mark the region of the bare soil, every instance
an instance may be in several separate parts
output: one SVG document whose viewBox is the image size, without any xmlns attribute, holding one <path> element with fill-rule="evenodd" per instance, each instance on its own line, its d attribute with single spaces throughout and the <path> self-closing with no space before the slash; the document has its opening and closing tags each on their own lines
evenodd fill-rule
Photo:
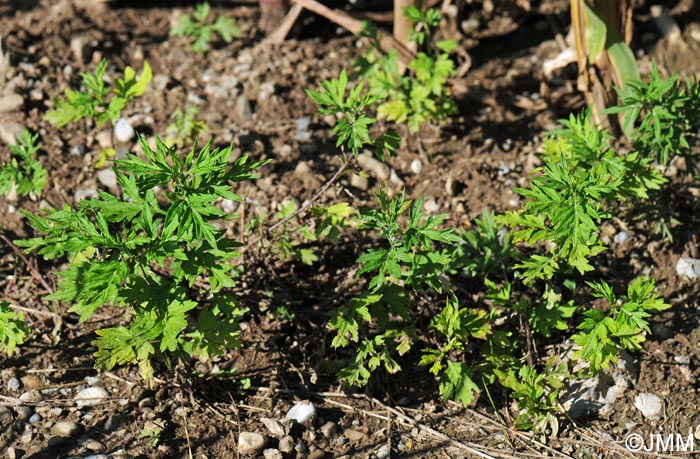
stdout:
<svg viewBox="0 0 700 459">
<path fill-rule="evenodd" d="M 342 393 L 327 362 L 335 356 L 327 328 L 328 312 L 363 286 L 354 276 L 355 260 L 371 242 L 349 233 L 338 247 L 325 247 L 317 267 L 275 260 L 265 248 L 254 248 L 246 254 L 247 273 L 241 287 L 251 313 L 244 323 L 243 346 L 209 364 L 180 365 L 172 371 L 160 367 L 156 388 L 147 389 L 132 366 L 105 373 L 92 369 L 94 329 L 119 322 L 117 311 L 103 311 L 85 324 L 43 299 L 47 291 L 9 245 L 0 244 L 0 298 L 22 306 L 34 331 L 30 342 L 12 357 L 0 356 L 0 403 L 11 407 L 10 416 L 0 416 L 0 453 L 35 459 L 87 456 L 86 437 L 100 441 L 103 454 L 116 453 L 142 458 L 239 458 L 236 445 L 239 431 L 268 433 L 260 418 L 280 418 L 299 400 L 312 400 L 319 413 L 314 423 L 291 433 L 308 448 L 286 457 L 374 457 L 381 446 L 389 443 L 392 457 L 440 458 L 483 457 L 638 457 L 624 449 L 623 440 L 630 433 L 685 433 L 700 426 L 698 285 L 678 277 L 674 267 L 680 256 L 697 256 L 698 193 L 677 175 L 670 174 L 677 187 L 663 200 L 681 222 L 673 228 L 673 241 L 654 234 L 648 221 L 613 221 L 606 230 L 610 237 L 623 229 L 630 238 L 599 257 L 603 272 L 620 284 L 644 272 L 657 278 L 660 292 L 674 307 L 654 320 L 652 336 L 638 355 L 634 383 L 605 413 L 577 422 L 563 419 L 560 435 L 541 444 L 537 435 L 513 430 L 514 406 L 504 394 L 484 394 L 468 409 L 439 400 L 436 381 L 424 368 L 410 367 L 398 375 L 379 378 L 361 393 Z M 52 180 L 42 200 L 0 198 L 1 229 L 10 241 L 33 234 L 18 210 L 71 204 L 106 187 L 93 166 L 103 129 L 78 123 L 59 130 L 41 119 L 57 94 L 79 82 L 78 72 L 91 71 L 103 56 L 118 72 L 127 65 L 139 69 L 147 59 L 156 75 L 148 92 L 124 113 L 145 137 L 164 133 L 175 109 L 195 104 L 210 129 L 201 140 L 212 137 L 218 145 L 233 144 L 237 152 L 273 160 L 258 180 L 237 190 L 246 197 L 248 215 L 273 215 L 286 199 L 307 200 L 341 166 L 330 125 L 304 91 L 337 74 L 364 51 L 361 40 L 313 14 L 303 14 L 292 34 L 282 45 L 263 45 L 256 2 L 213 2 L 215 12 L 236 18 L 244 35 L 230 44 L 218 43 L 205 56 L 189 51 L 182 40 L 168 37 L 174 16 L 194 10 L 191 2 L 113 2 L 8 0 L 0 3 L 0 34 L 12 63 L 0 77 L 0 92 L 21 94 L 25 103 L 18 109 L 0 114 L 0 127 L 18 123 L 41 135 L 42 161 Z M 443 33 L 457 39 L 472 65 L 459 81 L 459 115 L 444 123 L 424 126 L 417 135 L 404 131 L 399 155 L 387 161 L 398 177 L 389 186 L 394 194 L 404 189 L 410 198 L 422 198 L 450 216 L 448 225 L 468 229 L 485 207 L 501 212 L 521 205 L 514 188 L 526 184 L 544 133 L 556 126 L 556 121 L 585 105 L 575 88 L 576 68 L 567 67 L 546 78 L 541 63 L 557 54 L 568 25 L 568 1 L 468 1 L 453 28 Z M 671 13 L 681 27 L 686 47 L 667 43 L 652 25 L 646 3 L 636 8 L 637 38 L 634 45 L 644 69 L 656 58 L 664 71 L 696 72 L 698 42 L 697 6 L 675 1 Z M 322 198 L 328 203 L 343 199 L 355 207 L 371 204 L 380 181 L 370 173 L 367 189 L 353 187 L 346 176 Z M 111 395 L 98 407 L 77 409 L 71 398 L 86 385 L 85 377 L 94 377 Z M 664 400 L 664 414 L 657 422 L 644 419 L 633 405 L 636 394 L 654 392 Z M 58 420 L 79 422 L 87 429 L 81 436 L 53 443 L 51 429 Z M 41 396 L 31 404 L 43 419 L 29 424 L 17 409 L 20 394 L 35 390 Z M 50 273 L 55 266 L 30 256 L 28 261 L 53 289 L 56 280 Z M 236 369 L 235 377 L 224 379 L 207 376 L 214 364 L 220 369 Z M 155 426 L 163 430 L 156 445 L 140 432 Z M 311 120 L 308 139 L 298 135 L 298 119 Z M 332 420 L 339 432 L 326 437 L 320 427 Z M 297 316 L 293 319 L 274 316 L 281 304 Z M 249 119 L 237 106 L 244 97 L 252 107 Z M 55 339 L 56 314 L 62 317 L 60 340 Z M 473 29 L 465 35 L 458 26 L 468 18 Z M 417 158 L 424 168 L 416 175 L 409 166 Z M 9 147 L 0 144 L 0 160 L 9 157 Z M 239 379 L 250 378 L 251 388 L 242 389 Z M 12 377 L 19 379 L 20 388 L 7 387 Z"/>
</svg>

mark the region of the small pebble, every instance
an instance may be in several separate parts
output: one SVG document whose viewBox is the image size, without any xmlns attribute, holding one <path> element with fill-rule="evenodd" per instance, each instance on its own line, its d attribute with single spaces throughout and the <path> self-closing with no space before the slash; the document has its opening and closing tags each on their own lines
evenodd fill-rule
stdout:
<svg viewBox="0 0 700 459">
<path fill-rule="evenodd" d="M 92 451 L 96 453 L 100 453 L 106 450 L 105 445 L 99 441 L 91 438 L 87 438 L 79 442 L 82 446 L 88 450 Z"/>
<path fill-rule="evenodd" d="M 238 98 L 235 105 L 234 110 L 234 114 L 238 122 L 248 122 L 252 121 L 253 115 L 249 100 L 247 98 L 245 95 L 241 94 Z"/>
<path fill-rule="evenodd" d="M 116 123 L 114 129 L 114 136 L 116 141 L 122 143 L 126 143 L 132 140 L 135 134 L 135 132 L 129 121 L 121 117 Z"/>
<path fill-rule="evenodd" d="M 257 454 L 261 452 L 267 443 L 267 439 L 263 434 L 252 432 L 246 432 L 244 431 L 239 434 L 237 446 L 238 446 L 238 451 L 242 454 Z"/>
<path fill-rule="evenodd" d="M 41 415 L 37 414 L 39 413 L 34 413 L 29 419 L 29 423 L 37 423 L 41 421 L 42 419 Z"/>
<path fill-rule="evenodd" d="M 280 422 L 269 418 L 261 418 L 260 420 L 267 429 L 270 434 L 274 437 L 278 437 L 279 438 L 284 436 L 289 433 L 289 429 Z"/>
<path fill-rule="evenodd" d="M 294 441 L 292 437 L 288 435 L 283 437 L 279 440 L 278 449 L 282 452 L 287 454 L 291 453 L 294 449 Z"/>
<path fill-rule="evenodd" d="M 13 418 L 12 414 L 9 409 L 5 406 L 4 405 L 0 405 L 0 423 L 9 420 Z"/>
<path fill-rule="evenodd" d="M 388 458 L 390 453 L 390 449 L 388 445 L 387 444 L 383 444 L 377 451 L 376 453 L 377 459 L 386 459 Z"/>
<path fill-rule="evenodd" d="M 645 418 L 652 420 L 659 419 L 662 413 L 663 407 L 663 400 L 657 395 L 650 393 L 640 393 L 635 398 L 635 406 Z"/>
<path fill-rule="evenodd" d="M 614 235 L 614 242 L 621 245 L 622 244 L 629 239 L 629 234 L 623 231 L 621 231 Z"/>
<path fill-rule="evenodd" d="M 105 168 L 107 169 L 102 169 L 97 172 L 97 178 L 100 183 L 106 187 L 112 189 L 116 188 L 118 184 L 117 180 L 117 176 L 114 170 L 110 168 Z"/>
<path fill-rule="evenodd" d="M 423 165 L 420 159 L 415 159 L 411 162 L 410 166 L 410 170 L 415 174 L 420 174 L 423 169 Z"/>
<path fill-rule="evenodd" d="M 32 407 L 28 406 L 19 406 L 15 408 L 16 413 L 19 420 L 27 420 L 34 414 L 34 410 Z"/>
<path fill-rule="evenodd" d="M 366 191 L 369 186 L 369 182 L 367 177 L 352 173 L 350 177 L 350 186 L 351 186 L 361 191 Z"/>
<path fill-rule="evenodd" d="M 338 431 L 338 426 L 336 423 L 332 422 L 327 422 L 322 426 L 321 426 L 320 430 L 322 434 L 325 438 L 329 439 L 335 435 Z"/>
<path fill-rule="evenodd" d="M 0 97 L 0 113 L 8 112 L 12 112 L 17 110 L 22 107 L 24 102 L 23 97 L 18 94 L 13 93 Z"/>
<path fill-rule="evenodd" d="M 312 402 L 307 401 L 303 401 L 298 403 L 289 410 L 286 415 L 287 418 L 292 419 L 296 421 L 300 424 L 306 424 L 311 422 L 315 419 L 316 415 L 316 409 Z"/>
<path fill-rule="evenodd" d="M 100 386 L 92 386 L 86 388 L 82 390 L 75 396 L 74 400 L 79 409 L 86 406 L 92 406 L 100 404 L 105 399 L 109 397 L 109 392 L 105 389 Z"/>
<path fill-rule="evenodd" d="M 690 279 L 694 279 L 700 277 L 700 259 L 696 259 L 692 258 L 683 257 L 678 260 L 676 266 L 676 270 L 679 275 L 688 277 Z"/>
<path fill-rule="evenodd" d="M 348 440 L 353 441 L 358 441 L 365 437 L 365 433 L 352 429 L 345 429 L 343 433 L 343 434 Z"/>
<path fill-rule="evenodd" d="M 299 453 L 304 454 L 308 452 L 308 449 L 306 445 L 303 441 L 299 441 L 295 446 L 294 448 L 297 453 Z"/>
<path fill-rule="evenodd" d="M 263 452 L 264 459 L 283 459 L 283 455 L 282 454 L 279 450 L 275 449 L 265 449 Z"/>
<path fill-rule="evenodd" d="M 14 145 L 23 132 L 24 128 L 22 124 L 15 122 L 4 122 L 0 121 L 0 140 L 7 145 Z"/>
<path fill-rule="evenodd" d="M 423 205 L 424 210 L 429 213 L 435 213 L 439 211 L 440 207 L 438 203 L 433 199 L 428 199 L 430 200 L 425 201 Z"/>
<path fill-rule="evenodd" d="M 36 390 L 32 390 L 23 393 L 19 396 L 19 400 L 23 401 L 24 402 L 36 403 L 41 401 L 43 397 L 42 396 L 40 392 Z"/>
<path fill-rule="evenodd" d="M 12 392 L 16 391 L 20 389 L 20 384 L 19 380 L 15 377 L 12 377 L 8 379 L 7 384 L 7 390 L 11 392 Z"/>
<path fill-rule="evenodd" d="M 373 157 L 370 153 L 363 153 L 358 156 L 357 160 L 361 167 L 366 170 L 369 174 L 379 180 L 385 181 L 390 178 L 391 171 L 389 166 Z"/>
<path fill-rule="evenodd" d="M 74 422 L 66 421 L 61 421 L 54 424 L 51 430 L 52 433 L 60 437 L 72 437 L 78 435 L 83 432 L 84 428 L 82 425 Z"/>
</svg>

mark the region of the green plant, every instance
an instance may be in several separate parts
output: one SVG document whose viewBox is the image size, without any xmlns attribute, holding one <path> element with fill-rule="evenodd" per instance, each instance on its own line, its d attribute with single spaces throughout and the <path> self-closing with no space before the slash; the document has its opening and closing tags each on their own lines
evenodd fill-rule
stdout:
<svg viewBox="0 0 700 459">
<path fill-rule="evenodd" d="M 242 33 L 235 20 L 222 16 L 217 16 L 212 25 L 207 23 L 211 10 L 209 3 L 205 2 L 197 5 L 192 16 L 188 14 L 184 14 L 179 17 L 176 24 L 172 28 L 170 32 L 171 36 L 181 36 L 190 38 L 190 45 L 193 50 L 200 53 L 204 53 L 208 50 L 214 33 L 227 43 L 229 43 L 235 38 L 240 37 Z"/>
<path fill-rule="evenodd" d="M 55 108 L 48 111 L 44 118 L 51 123 L 59 127 L 87 118 L 96 122 L 98 127 L 107 122 L 114 124 L 120 116 L 122 111 L 130 102 L 144 93 L 152 78 L 152 69 L 146 60 L 139 76 L 133 68 L 127 66 L 124 72 L 124 78 L 117 78 L 114 83 L 114 87 L 110 88 L 105 82 L 105 75 L 107 68 L 107 61 L 103 59 L 98 65 L 94 74 L 86 73 L 81 73 L 82 88 L 77 91 L 70 89 L 65 89 L 63 98 L 59 97 L 54 99 Z"/>
<path fill-rule="evenodd" d="M 361 83 L 351 89 L 346 97 L 348 85 L 348 79 L 346 71 L 342 70 L 339 78 L 322 81 L 319 90 L 306 90 L 307 94 L 320 106 L 319 113 L 324 114 L 340 115 L 332 131 L 337 137 L 337 145 L 348 149 L 356 158 L 364 146 L 374 147 L 376 155 L 380 158 L 384 158 L 384 153 L 394 154 L 398 147 L 399 135 L 392 131 L 385 132 L 375 139 L 370 138 L 369 128 L 376 120 L 366 115 L 368 110 L 380 99 L 363 90 L 365 86 Z"/>
<path fill-rule="evenodd" d="M 440 378 L 439 391 L 444 399 L 459 401 L 465 406 L 469 405 L 480 388 L 474 380 L 474 372 L 471 366 L 458 360 L 459 356 L 463 355 L 467 346 L 473 339 L 488 340 L 493 331 L 491 327 L 493 315 L 481 309 L 460 307 L 456 297 L 448 296 L 445 306 L 440 313 L 431 322 L 430 327 L 441 335 L 444 343 L 438 346 L 424 348 L 420 364 L 430 366 L 429 371 Z"/>
<path fill-rule="evenodd" d="M 230 163 L 232 147 L 211 149 L 210 143 L 198 151 L 194 147 L 184 158 L 157 138 L 154 151 L 142 138 L 144 160 L 133 154 L 114 165 L 122 196 L 101 192 L 97 198 L 81 201 L 75 209 L 50 210 L 37 214 L 23 212 L 31 224 L 42 236 L 16 243 L 30 251 L 36 251 L 46 259 L 54 259 L 68 255 L 69 266 L 60 273 L 59 289 L 47 298 L 72 304 L 70 311 L 78 314 L 81 321 L 87 321 L 97 309 L 112 305 L 129 309 L 124 319 L 127 325 L 97 330 L 96 366 L 105 369 L 124 364 L 138 363 L 143 377 L 151 382 L 153 374 L 152 360 L 159 358 L 169 364 L 173 358 L 188 357 L 206 359 L 238 344 L 238 320 L 245 312 L 237 297 L 226 289 L 234 286 L 233 269 L 228 260 L 237 257 L 239 243 L 224 236 L 225 232 L 211 224 L 225 215 L 212 203 L 219 198 L 241 201 L 240 197 L 230 190 L 230 183 L 255 179 L 253 171 L 265 163 L 250 162 L 245 155 Z"/>
<path fill-rule="evenodd" d="M 15 144 L 10 146 L 12 156 L 9 162 L 0 165 L 0 194 L 8 195 L 14 188 L 18 194 L 23 196 L 30 195 L 39 196 L 48 182 L 48 174 L 39 161 L 35 156 L 39 148 L 36 142 L 38 138 L 38 134 L 31 135 L 30 130 L 24 129 L 21 135 L 17 140 Z"/>
<path fill-rule="evenodd" d="M 365 34 L 371 38 L 373 44 L 370 52 L 355 61 L 354 66 L 357 70 L 359 78 L 367 84 L 371 95 L 382 101 L 377 108 L 378 117 L 399 123 L 408 123 L 410 130 L 416 132 L 423 122 L 444 119 L 456 112 L 456 106 L 450 95 L 447 83 L 448 78 L 453 74 L 455 66 L 449 55 L 457 44 L 452 40 L 446 40 L 433 43 L 430 39 L 434 30 L 439 24 L 441 15 L 438 9 L 422 11 L 412 6 L 404 8 L 404 13 L 415 25 L 408 38 L 422 49 L 408 66 L 409 73 L 404 76 L 397 51 L 382 54 L 376 29 L 370 26 L 366 27 Z"/>
<path fill-rule="evenodd" d="M 638 277 L 629 285 L 626 296 L 618 298 L 609 284 L 603 281 L 586 283 L 593 289 L 593 296 L 606 299 L 610 305 L 608 311 L 601 311 L 597 309 L 589 309 L 584 313 L 585 319 L 579 326 L 580 332 L 571 337 L 580 347 L 575 355 L 590 363 L 590 371 L 594 373 L 601 369 L 608 369 L 610 364 L 615 362 L 619 356 L 619 347 L 633 352 L 641 349 L 641 345 L 645 340 L 645 334 L 650 333 L 647 318 L 655 313 L 671 308 L 668 304 L 654 292 L 655 281 L 647 277 Z"/>
<path fill-rule="evenodd" d="M 547 255 L 535 254 L 517 266 L 525 283 L 531 285 L 538 279 L 550 279 L 560 268 L 561 262 L 583 274 L 594 269 L 589 260 L 605 249 L 599 234 L 599 226 L 602 220 L 610 217 L 612 208 L 618 203 L 633 198 L 647 198 L 650 190 L 659 189 L 666 179 L 651 164 L 651 160 L 633 152 L 623 156 L 616 153 L 609 143 L 610 135 L 594 126 L 588 114 L 577 117 L 572 115 L 568 121 L 561 121 L 566 129 L 554 133 L 545 144 L 544 166 L 538 170 L 542 173 L 534 177 L 529 188 L 517 188 L 517 192 L 527 199 L 521 210 L 508 212 L 496 220 L 513 228 L 513 237 L 516 242 L 523 241 L 531 245 L 542 242 L 552 242 L 554 246 Z"/>
<path fill-rule="evenodd" d="M 636 150 L 644 157 L 652 159 L 663 165 L 667 165 L 672 158 L 679 156 L 684 157 L 690 166 L 695 166 L 695 152 L 693 146 L 700 130 L 700 83 L 696 80 L 681 81 L 676 73 L 666 78 L 662 78 L 656 65 L 654 64 L 648 81 L 633 81 L 623 90 L 618 90 L 620 105 L 608 110 L 612 113 L 622 113 L 626 124 L 635 127 L 631 141 Z"/>
<path fill-rule="evenodd" d="M 279 230 L 270 235 L 273 242 L 273 248 L 281 259 L 295 259 L 307 265 L 311 265 L 318 261 L 318 257 L 313 247 L 309 246 L 309 243 L 324 240 L 336 245 L 344 228 L 348 226 L 350 217 L 355 214 L 356 210 L 343 201 L 329 206 L 318 205 L 311 208 L 311 213 L 314 221 L 292 228 L 286 224 L 282 225 Z M 278 221 L 282 221 L 294 215 L 299 209 L 298 203 L 294 200 L 288 200 L 280 205 L 280 208 L 276 215 Z M 303 242 L 299 243 L 298 235 Z"/>
<path fill-rule="evenodd" d="M 162 433 L 162 429 L 156 427 L 151 429 L 145 428 L 141 430 L 139 434 L 140 438 L 148 439 L 147 441 L 148 445 L 152 448 L 156 447 L 160 441 L 160 437 Z"/>
<path fill-rule="evenodd" d="M 30 333 L 30 331 L 25 322 L 22 312 L 16 312 L 10 307 L 10 303 L 6 302 L 0 302 L 0 350 L 10 355 L 14 353 L 17 347 L 26 341 Z"/>
<path fill-rule="evenodd" d="M 371 278 L 365 291 L 335 311 L 329 325 L 336 333 L 332 342 L 333 348 L 346 347 L 352 342 L 358 343 L 358 350 L 354 358 L 340 373 L 340 378 L 346 383 L 352 385 L 365 385 L 372 372 L 382 365 L 390 374 L 401 370 L 394 356 L 407 354 L 415 338 L 415 312 L 410 307 L 416 298 L 429 293 L 444 294 L 447 285 L 444 273 L 451 260 L 448 248 L 437 248 L 436 244 L 455 243 L 457 238 L 450 229 L 438 229 L 446 215 L 426 216 L 421 212 L 422 200 L 417 201 L 413 206 L 402 194 L 391 200 L 383 190 L 377 194 L 380 209 L 363 209 L 357 220 L 360 229 L 376 231 L 389 247 L 382 249 L 372 249 L 358 259 L 359 266 L 358 275 L 369 274 Z M 399 217 L 408 211 L 407 225 L 401 225 Z"/>
<path fill-rule="evenodd" d="M 456 247 L 453 255 L 454 261 L 450 269 L 454 272 L 464 272 L 471 277 L 488 277 L 496 272 L 503 279 L 509 274 L 510 264 L 517 255 L 509 234 L 502 224 L 496 222 L 494 213 L 485 207 L 481 218 L 475 220 L 475 230 L 458 230 L 460 242 Z"/>
<path fill-rule="evenodd" d="M 187 106 L 184 112 L 178 108 L 170 115 L 173 122 L 166 127 L 166 138 L 165 143 L 182 148 L 188 143 L 196 139 L 202 134 L 208 131 L 210 127 L 203 121 L 196 118 L 199 113 L 199 109 L 194 106 Z"/>
<path fill-rule="evenodd" d="M 554 413 L 558 412 L 560 408 L 558 398 L 561 391 L 565 386 L 565 381 L 571 377 L 563 363 L 555 366 L 554 360 L 550 359 L 545 366 L 542 373 L 528 365 L 524 365 L 519 368 L 511 368 L 506 371 L 494 370 L 501 385 L 509 389 L 513 398 L 517 401 L 520 412 L 515 421 L 515 427 L 522 430 L 533 430 L 540 433 L 546 433 L 553 437 L 557 436 L 559 429 L 559 422 Z"/>
</svg>

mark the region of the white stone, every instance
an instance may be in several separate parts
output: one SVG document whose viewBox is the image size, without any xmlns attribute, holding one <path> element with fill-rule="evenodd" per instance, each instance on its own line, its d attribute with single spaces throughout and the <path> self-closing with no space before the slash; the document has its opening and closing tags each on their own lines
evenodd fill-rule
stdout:
<svg viewBox="0 0 700 459">
<path fill-rule="evenodd" d="M 394 169 L 391 169 L 389 181 L 399 186 L 403 186 L 405 183 L 398 175 Z"/>
<path fill-rule="evenodd" d="M 116 141 L 122 143 L 126 143 L 132 140 L 135 134 L 135 132 L 129 121 L 121 117 L 116 123 L 114 129 L 114 134 Z"/>
<path fill-rule="evenodd" d="M 390 449 L 388 445 L 387 444 L 383 444 L 377 451 L 376 453 L 377 459 L 384 459 L 388 458 L 390 453 Z"/>
<path fill-rule="evenodd" d="M 315 418 L 316 414 L 316 409 L 312 402 L 307 401 L 303 401 L 298 403 L 294 406 L 287 412 L 286 417 L 294 420 L 301 424 L 306 424 L 310 422 Z"/>
<path fill-rule="evenodd" d="M 14 145 L 19 137 L 20 137 L 24 129 L 24 125 L 14 122 L 0 122 L 0 140 L 7 145 Z"/>
<path fill-rule="evenodd" d="M 367 170 L 368 173 L 377 179 L 383 181 L 389 179 L 391 171 L 389 166 L 373 157 L 370 153 L 362 153 L 357 157 L 358 162 L 363 169 Z"/>
<path fill-rule="evenodd" d="M 109 168 L 105 169 L 101 169 L 97 174 L 97 178 L 100 183 L 108 188 L 112 189 L 117 187 L 117 176 L 113 169 Z"/>
<path fill-rule="evenodd" d="M 650 393 L 640 393 L 635 398 L 635 406 L 641 413 L 644 417 L 651 420 L 655 420 L 660 418 L 663 408 L 663 400 L 657 395 Z"/>
<path fill-rule="evenodd" d="M 238 440 L 238 452 L 244 455 L 251 454 L 257 454 L 263 450 L 267 442 L 267 438 L 263 435 L 259 433 L 249 432 L 240 432 Z"/>
<path fill-rule="evenodd" d="M 18 379 L 14 377 L 12 377 L 8 379 L 7 384 L 7 390 L 11 392 L 17 391 L 20 387 L 20 383 Z"/>
<path fill-rule="evenodd" d="M 91 386 L 93 387 L 88 387 L 82 390 L 75 396 L 74 400 L 79 409 L 86 406 L 92 406 L 100 404 L 102 401 L 110 396 L 109 392 L 105 389 L 100 386 Z"/>
<path fill-rule="evenodd" d="M 283 455 L 282 454 L 279 450 L 275 449 L 266 449 L 263 451 L 263 455 L 264 459 L 283 459 Z"/>
<path fill-rule="evenodd" d="M 420 174 L 423 169 L 423 165 L 420 159 L 415 159 L 411 162 L 410 166 L 410 170 L 415 174 Z"/>
<path fill-rule="evenodd" d="M 439 211 L 440 207 L 438 203 L 434 199 L 430 199 L 430 200 L 425 201 L 423 205 L 424 210 L 429 213 L 434 213 Z"/>
<path fill-rule="evenodd" d="M 84 429 L 82 425 L 74 422 L 62 421 L 55 423 L 51 429 L 52 433 L 60 437 L 72 437 L 80 434 Z"/>
<path fill-rule="evenodd" d="M 692 258 L 683 257 L 678 260 L 676 266 L 676 270 L 679 275 L 685 276 L 691 279 L 694 279 L 700 276 L 700 259 L 696 259 Z"/>
<path fill-rule="evenodd" d="M 629 235 L 625 231 L 621 231 L 614 235 L 614 242 L 618 244 L 622 244 L 629 239 Z"/>
<path fill-rule="evenodd" d="M 4 96 L 0 97 L 0 112 L 12 112 L 17 110 L 22 107 L 24 101 L 22 95 L 12 93 Z"/>
</svg>

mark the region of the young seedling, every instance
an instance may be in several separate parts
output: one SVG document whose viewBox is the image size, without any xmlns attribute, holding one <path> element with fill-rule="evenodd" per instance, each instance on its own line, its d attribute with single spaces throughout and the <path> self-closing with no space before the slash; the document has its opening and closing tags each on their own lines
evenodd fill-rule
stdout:
<svg viewBox="0 0 700 459">
<path fill-rule="evenodd" d="M 16 243 L 30 251 L 36 251 L 48 260 L 68 256 L 69 264 L 60 273 L 59 289 L 47 298 L 73 305 L 70 309 L 86 322 L 99 308 L 111 305 L 129 309 L 124 325 L 97 330 L 97 368 L 110 369 L 117 365 L 138 363 L 145 381 L 153 382 L 153 360 L 162 360 L 168 364 L 182 357 L 206 359 L 238 344 L 238 321 L 246 310 L 235 295 L 226 290 L 235 285 L 233 268 L 229 260 L 237 256 L 240 243 L 225 237 L 225 231 L 214 226 L 213 221 L 223 218 L 223 211 L 212 204 L 218 199 L 242 200 L 230 188 L 230 183 L 255 179 L 254 171 L 265 162 L 250 162 L 246 155 L 232 161 L 232 147 L 212 149 L 210 143 L 200 150 L 193 148 L 184 158 L 157 138 L 154 150 L 142 139 L 144 159 L 132 154 L 125 160 L 117 161 L 115 168 L 122 195 L 100 192 L 97 198 L 81 201 L 75 209 L 69 207 L 37 213 L 22 212 L 41 236 Z"/>
<path fill-rule="evenodd" d="M 55 109 L 48 111 L 44 118 L 59 128 L 85 118 L 93 120 L 98 127 L 107 122 L 114 124 L 120 116 L 122 111 L 130 102 L 144 93 L 152 78 L 152 71 L 150 65 L 145 60 L 141 74 L 137 75 L 134 69 L 127 66 L 124 72 L 124 78 L 117 78 L 112 89 L 105 83 L 105 75 L 107 67 L 107 61 L 103 59 L 98 65 L 94 74 L 86 73 L 81 73 L 82 86 L 81 90 L 66 89 L 63 97 L 54 98 Z"/>
<path fill-rule="evenodd" d="M 16 312 L 10 307 L 10 303 L 6 302 L 0 302 L 0 351 L 4 352 L 11 356 L 15 352 L 17 347 L 26 341 L 30 333 L 30 331 L 25 322 L 22 312 Z"/>
<path fill-rule="evenodd" d="M 38 134 L 33 135 L 25 128 L 21 135 L 17 140 L 15 144 L 10 146 L 12 156 L 9 162 L 0 165 L 0 194 L 9 195 L 13 189 L 21 196 L 31 195 L 32 196 L 39 196 L 48 182 L 48 176 L 47 172 L 36 157 L 39 147 L 36 143 L 38 138 Z"/>
<path fill-rule="evenodd" d="M 415 324 L 415 312 L 411 307 L 417 297 L 428 292 L 443 294 L 450 289 L 444 274 L 451 260 L 448 249 L 439 246 L 459 241 L 451 230 L 438 228 L 447 215 L 425 216 L 422 212 L 422 200 L 417 201 L 414 205 L 402 195 L 390 200 L 384 190 L 376 194 L 381 208 L 363 210 L 357 220 L 360 229 L 376 231 L 389 247 L 385 249 L 372 249 L 358 259 L 359 266 L 358 275 L 367 274 L 371 276 L 366 291 L 335 311 L 329 325 L 337 333 L 332 342 L 334 348 L 348 347 L 351 342 L 358 343 L 356 356 L 340 373 L 341 380 L 348 385 L 363 385 L 367 383 L 372 373 L 382 365 L 390 374 L 402 369 L 394 357 L 408 353 L 416 339 Z M 401 225 L 398 218 L 408 211 L 407 225 Z"/>
<path fill-rule="evenodd" d="M 208 125 L 203 121 L 196 118 L 200 110 L 194 106 L 187 106 L 184 112 L 178 108 L 172 113 L 171 118 L 174 121 L 166 127 L 166 144 L 172 145 L 181 148 L 186 144 L 196 140 L 202 134 L 209 130 Z"/>
<path fill-rule="evenodd" d="M 242 33 L 235 20 L 222 16 L 217 16 L 212 25 L 208 23 L 208 19 L 211 12 L 211 6 L 206 2 L 197 5 L 192 16 L 188 14 L 184 14 L 179 17 L 177 22 L 170 32 L 171 36 L 181 36 L 190 38 L 190 45 L 191 49 L 199 53 L 203 53 L 208 50 L 214 34 L 218 35 L 221 39 L 228 43 L 232 42 L 233 38 L 239 38 Z"/>
<path fill-rule="evenodd" d="M 397 123 L 408 123 L 410 130 L 415 133 L 423 122 L 444 119 L 456 112 L 456 106 L 450 95 L 447 85 L 447 80 L 455 70 L 455 66 L 448 54 L 457 46 L 453 40 L 438 41 L 434 43 L 431 39 L 432 33 L 439 23 L 441 15 L 438 9 L 422 11 L 412 6 L 404 8 L 404 13 L 415 25 L 408 38 L 422 49 L 408 66 L 409 74 L 402 75 L 398 54 L 394 51 L 384 55 L 381 51 L 375 27 L 368 26 L 366 32 L 373 44 L 370 52 L 355 61 L 354 66 L 357 70 L 359 78 L 368 85 L 370 94 L 382 102 L 377 109 L 378 116 Z"/>
<path fill-rule="evenodd" d="M 114 87 L 110 88 L 105 81 L 105 75 L 107 67 L 107 61 L 103 59 L 98 65 L 94 74 L 86 73 L 81 73 L 82 87 L 79 91 L 68 89 L 64 90 L 64 98 L 58 97 L 54 99 L 55 109 L 48 111 L 44 119 L 58 127 L 62 127 L 70 123 L 85 119 L 92 120 L 98 127 L 108 122 L 113 126 L 120 117 L 123 109 L 132 101 L 143 94 L 152 79 L 152 69 L 146 60 L 139 76 L 133 68 L 127 66 L 124 72 L 124 78 L 117 78 L 114 83 Z M 95 163 L 95 167 L 99 168 L 103 167 L 108 159 L 115 156 L 116 150 L 114 146 L 101 151 Z"/>
</svg>

